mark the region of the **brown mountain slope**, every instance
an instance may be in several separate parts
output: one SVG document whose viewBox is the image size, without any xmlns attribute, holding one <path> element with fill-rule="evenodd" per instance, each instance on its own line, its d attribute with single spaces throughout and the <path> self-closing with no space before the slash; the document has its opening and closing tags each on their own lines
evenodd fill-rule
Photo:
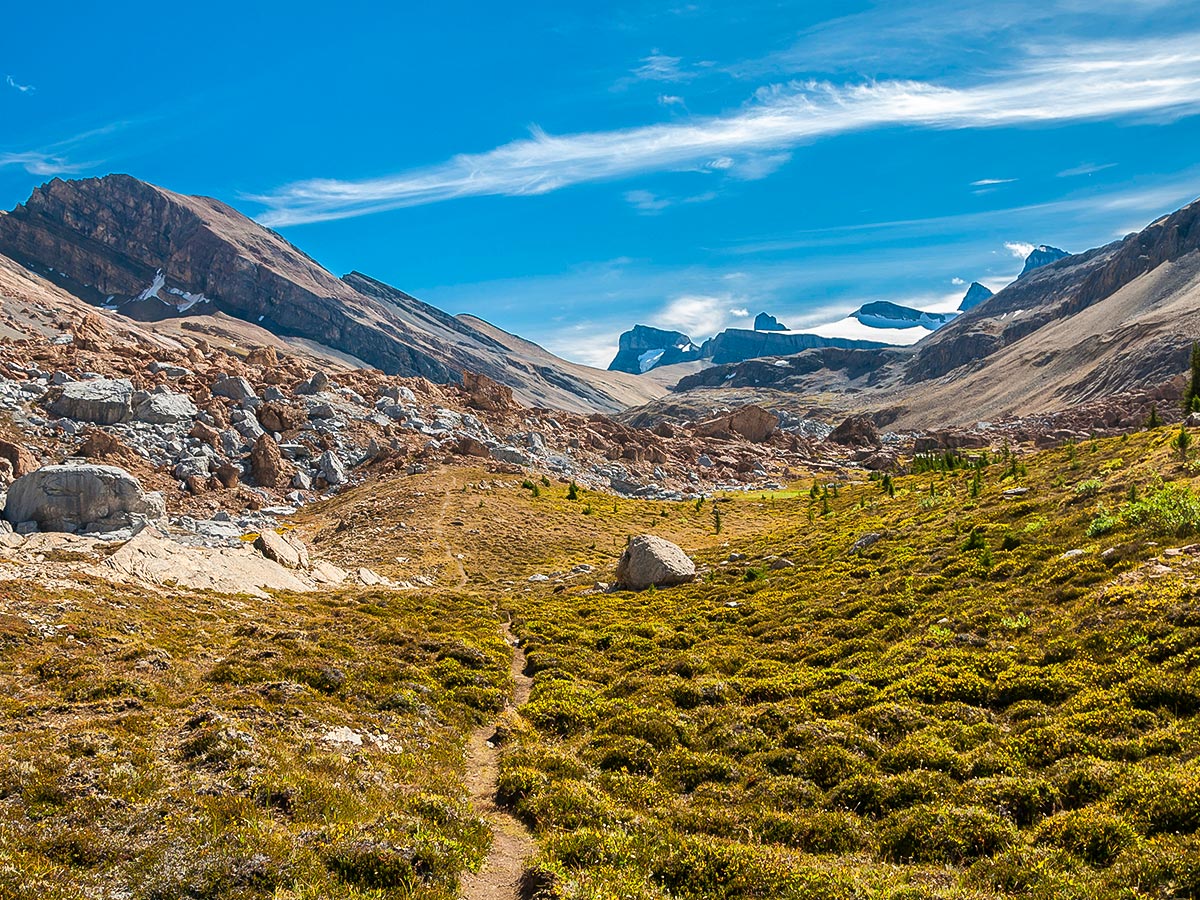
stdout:
<svg viewBox="0 0 1200 900">
<path fill-rule="evenodd" d="M 510 386 L 523 402 L 581 410 L 618 410 L 627 404 L 593 379 L 592 370 L 561 361 L 539 348 L 526 359 L 491 335 L 387 285 L 356 273 L 340 280 L 274 232 L 264 228 L 218 200 L 177 194 L 125 175 L 67 182 L 57 179 L 35 190 L 27 202 L 0 216 L 0 251 L 90 303 L 114 306 L 127 316 L 148 321 L 221 312 L 284 337 L 305 339 L 362 360 L 390 374 L 422 376 L 436 382 L 457 381 L 463 371 L 480 372 Z"/>
<path fill-rule="evenodd" d="M 896 428 L 923 428 L 960 425 L 1007 416 L 1055 412 L 1115 394 L 1154 388 L 1184 370 L 1192 342 L 1200 338 L 1200 204 L 1199 200 L 1110 245 L 1059 260 L 1015 282 L 911 348 L 863 351 L 818 351 L 715 367 L 680 380 L 675 397 L 626 414 L 626 419 L 653 420 L 655 409 L 709 408 L 730 393 L 807 412 L 816 403 L 833 415 L 853 410 L 890 409 Z"/>
</svg>

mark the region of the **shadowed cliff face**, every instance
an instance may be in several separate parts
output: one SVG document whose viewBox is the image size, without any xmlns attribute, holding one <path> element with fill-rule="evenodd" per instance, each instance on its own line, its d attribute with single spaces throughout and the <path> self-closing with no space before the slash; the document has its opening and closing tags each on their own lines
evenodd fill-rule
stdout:
<svg viewBox="0 0 1200 900">
<path fill-rule="evenodd" d="M 219 311 L 263 325 L 280 334 L 302 336 L 355 355 L 389 373 L 424 376 L 440 383 L 455 380 L 457 373 L 436 356 L 436 348 L 420 346 L 423 337 L 406 329 L 289 243 L 218 201 L 175 194 L 120 175 L 74 182 L 55 180 L 35 191 L 28 202 L 0 219 L 0 251 L 38 271 L 50 270 L 85 289 L 84 299 L 107 301 L 135 319 L 151 320 L 177 315 Z M 205 298 L 188 307 L 187 300 Z"/>
<path fill-rule="evenodd" d="M 214 199 L 177 194 L 124 175 L 67 182 L 56 179 L 35 190 L 27 202 L 0 216 L 0 251 L 90 303 L 112 307 L 141 322 L 220 312 L 262 326 L 276 334 L 308 339 L 351 355 L 389 374 L 420 376 L 439 383 L 457 382 L 464 371 L 480 372 L 513 388 L 525 402 L 571 409 L 614 411 L 646 397 L 621 398 L 619 376 L 599 385 L 579 376 L 578 368 L 538 349 L 535 360 L 528 360 L 488 334 L 401 291 L 355 272 L 340 280 L 280 236 Z"/>
</svg>

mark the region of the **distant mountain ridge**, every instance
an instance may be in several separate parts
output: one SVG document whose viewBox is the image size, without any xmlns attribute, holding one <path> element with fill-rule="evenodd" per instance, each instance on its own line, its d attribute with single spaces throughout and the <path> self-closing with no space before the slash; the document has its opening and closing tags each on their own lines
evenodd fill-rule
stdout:
<svg viewBox="0 0 1200 900">
<path fill-rule="evenodd" d="M 818 347 L 855 348 L 865 349 L 886 346 L 885 342 L 822 336 L 785 330 L 779 321 L 765 312 L 756 317 L 754 330 L 729 328 L 697 346 L 687 334 L 640 324 L 620 335 L 618 352 L 608 369 L 641 375 L 653 369 L 682 362 L 702 360 L 718 365 L 762 356 L 791 354 Z"/>
</svg>

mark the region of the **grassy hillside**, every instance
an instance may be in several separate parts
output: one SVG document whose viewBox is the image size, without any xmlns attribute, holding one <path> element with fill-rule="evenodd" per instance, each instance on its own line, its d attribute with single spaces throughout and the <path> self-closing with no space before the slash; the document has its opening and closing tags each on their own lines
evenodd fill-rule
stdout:
<svg viewBox="0 0 1200 900">
<path fill-rule="evenodd" d="M 479 867 L 489 832 L 466 800 L 462 752 L 467 731 L 496 717 L 511 689 L 509 654 L 497 625 L 510 615 L 535 679 L 529 703 L 501 718 L 498 799 L 532 828 L 541 848 L 532 864 L 551 875 L 561 898 L 1183 897 L 1200 895 L 1200 674 L 1200 605 L 1196 592 L 1200 500 L 1191 492 L 1197 470 L 1172 446 L 1175 430 L 1161 430 L 1025 456 L 920 460 L 917 474 L 837 484 L 808 478 L 779 493 L 661 504 L 583 493 L 571 501 L 565 484 L 457 469 L 372 483 L 309 510 L 297 524 L 325 556 L 418 584 L 416 588 L 254 598 L 121 590 L 81 577 L 70 590 L 0 581 L 0 896 L 175 898 L 454 897 L 461 872 Z M 628 535 L 650 531 L 682 544 L 701 564 L 695 584 L 641 593 L 599 593 Z"/>
<path fill-rule="evenodd" d="M 231 900 L 258 897 L 316 898 L 453 897 L 459 871 L 482 860 L 490 835 L 466 803 L 462 777 L 464 731 L 494 713 L 508 689 L 508 649 L 496 631 L 494 616 L 473 597 L 366 592 L 270 599 L 134 592 L 83 579 L 75 589 L 55 592 L 4 582 L 0 594 L 0 897 Z"/>
<path fill-rule="evenodd" d="M 1174 555 L 1200 520 L 1200 504 L 1190 492 L 1191 468 L 1173 460 L 1172 433 L 1163 431 L 1032 456 L 896 478 L 890 492 L 873 482 L 770 501 L 772 532 L 701 553 L 707 568 L 695 585 L 634 595 L 542 590 L 512 603 L 536 679 L 531 701 L 506 744 L 499 793 L 542 837 L 541 864 L 558 875 L 564 894 L 581 897 L 1178 897 L 1200 893 L 1200 769 L 1196 713 L 1200 708 L 1200 608 L 1195 599 L 1193 549 Z M 867 533 L 881 537 L 859 553 L 852 548 Z M 785 556 L 795 567 L 771 569 L 773 556 Z M 739 497 L 726 520 L 754 501 Z"/>
</svg>

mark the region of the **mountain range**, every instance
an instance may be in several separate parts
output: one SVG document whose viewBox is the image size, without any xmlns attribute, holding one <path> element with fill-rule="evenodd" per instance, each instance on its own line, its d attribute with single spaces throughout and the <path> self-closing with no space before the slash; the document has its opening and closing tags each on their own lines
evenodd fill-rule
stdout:
<svg viewBox="0 0 1200 900">
<path fill-rule="evenodd" d="M 789 330 L 771 314 L 760 313 L 753 329 L 729 329 L 699 344 L 684 333 L 640 324 L 621 336 L 618 353 L 607 371 L 576 364 L 474 316 L 449 314 L 359 271 L 337 278 L 292 244 L 218 200 L 179 194 L 120 174 L 102 178 L 48 182 L 0 220 L 0 289 L 23 302 L 0 326 L 0 337 L 90 308 L 144 341 L 169 341 L 184 330 L 235 347 L 270 341 L 293 352 L 446 384 L 477 372 L 509 388 L 525 405 L 581 412 L 622 412 L 649 422 L 659 409 L 705 411 L 722 407 L 731 395 L 801 408 L 819 394 L 833 408 L 873 409 L 880 417 L 915 425 L 1054 409 L 1115 392 L 1159 384 L 1179 371 L 1188 348 L 1200 332 L 1200 203 L 1194 203 L 1111 245 L 1073 255 L 1044 244 L 1033 249 L 1019 278 L 996 293 L 974 281 L 955 311 L 930 312 L 882 300 L 866 304 L 848 316 L 876 341 Z M 910 346 L 895 346 L 890 336 L 911 328 L 929 332 Z"/>
</svg>

